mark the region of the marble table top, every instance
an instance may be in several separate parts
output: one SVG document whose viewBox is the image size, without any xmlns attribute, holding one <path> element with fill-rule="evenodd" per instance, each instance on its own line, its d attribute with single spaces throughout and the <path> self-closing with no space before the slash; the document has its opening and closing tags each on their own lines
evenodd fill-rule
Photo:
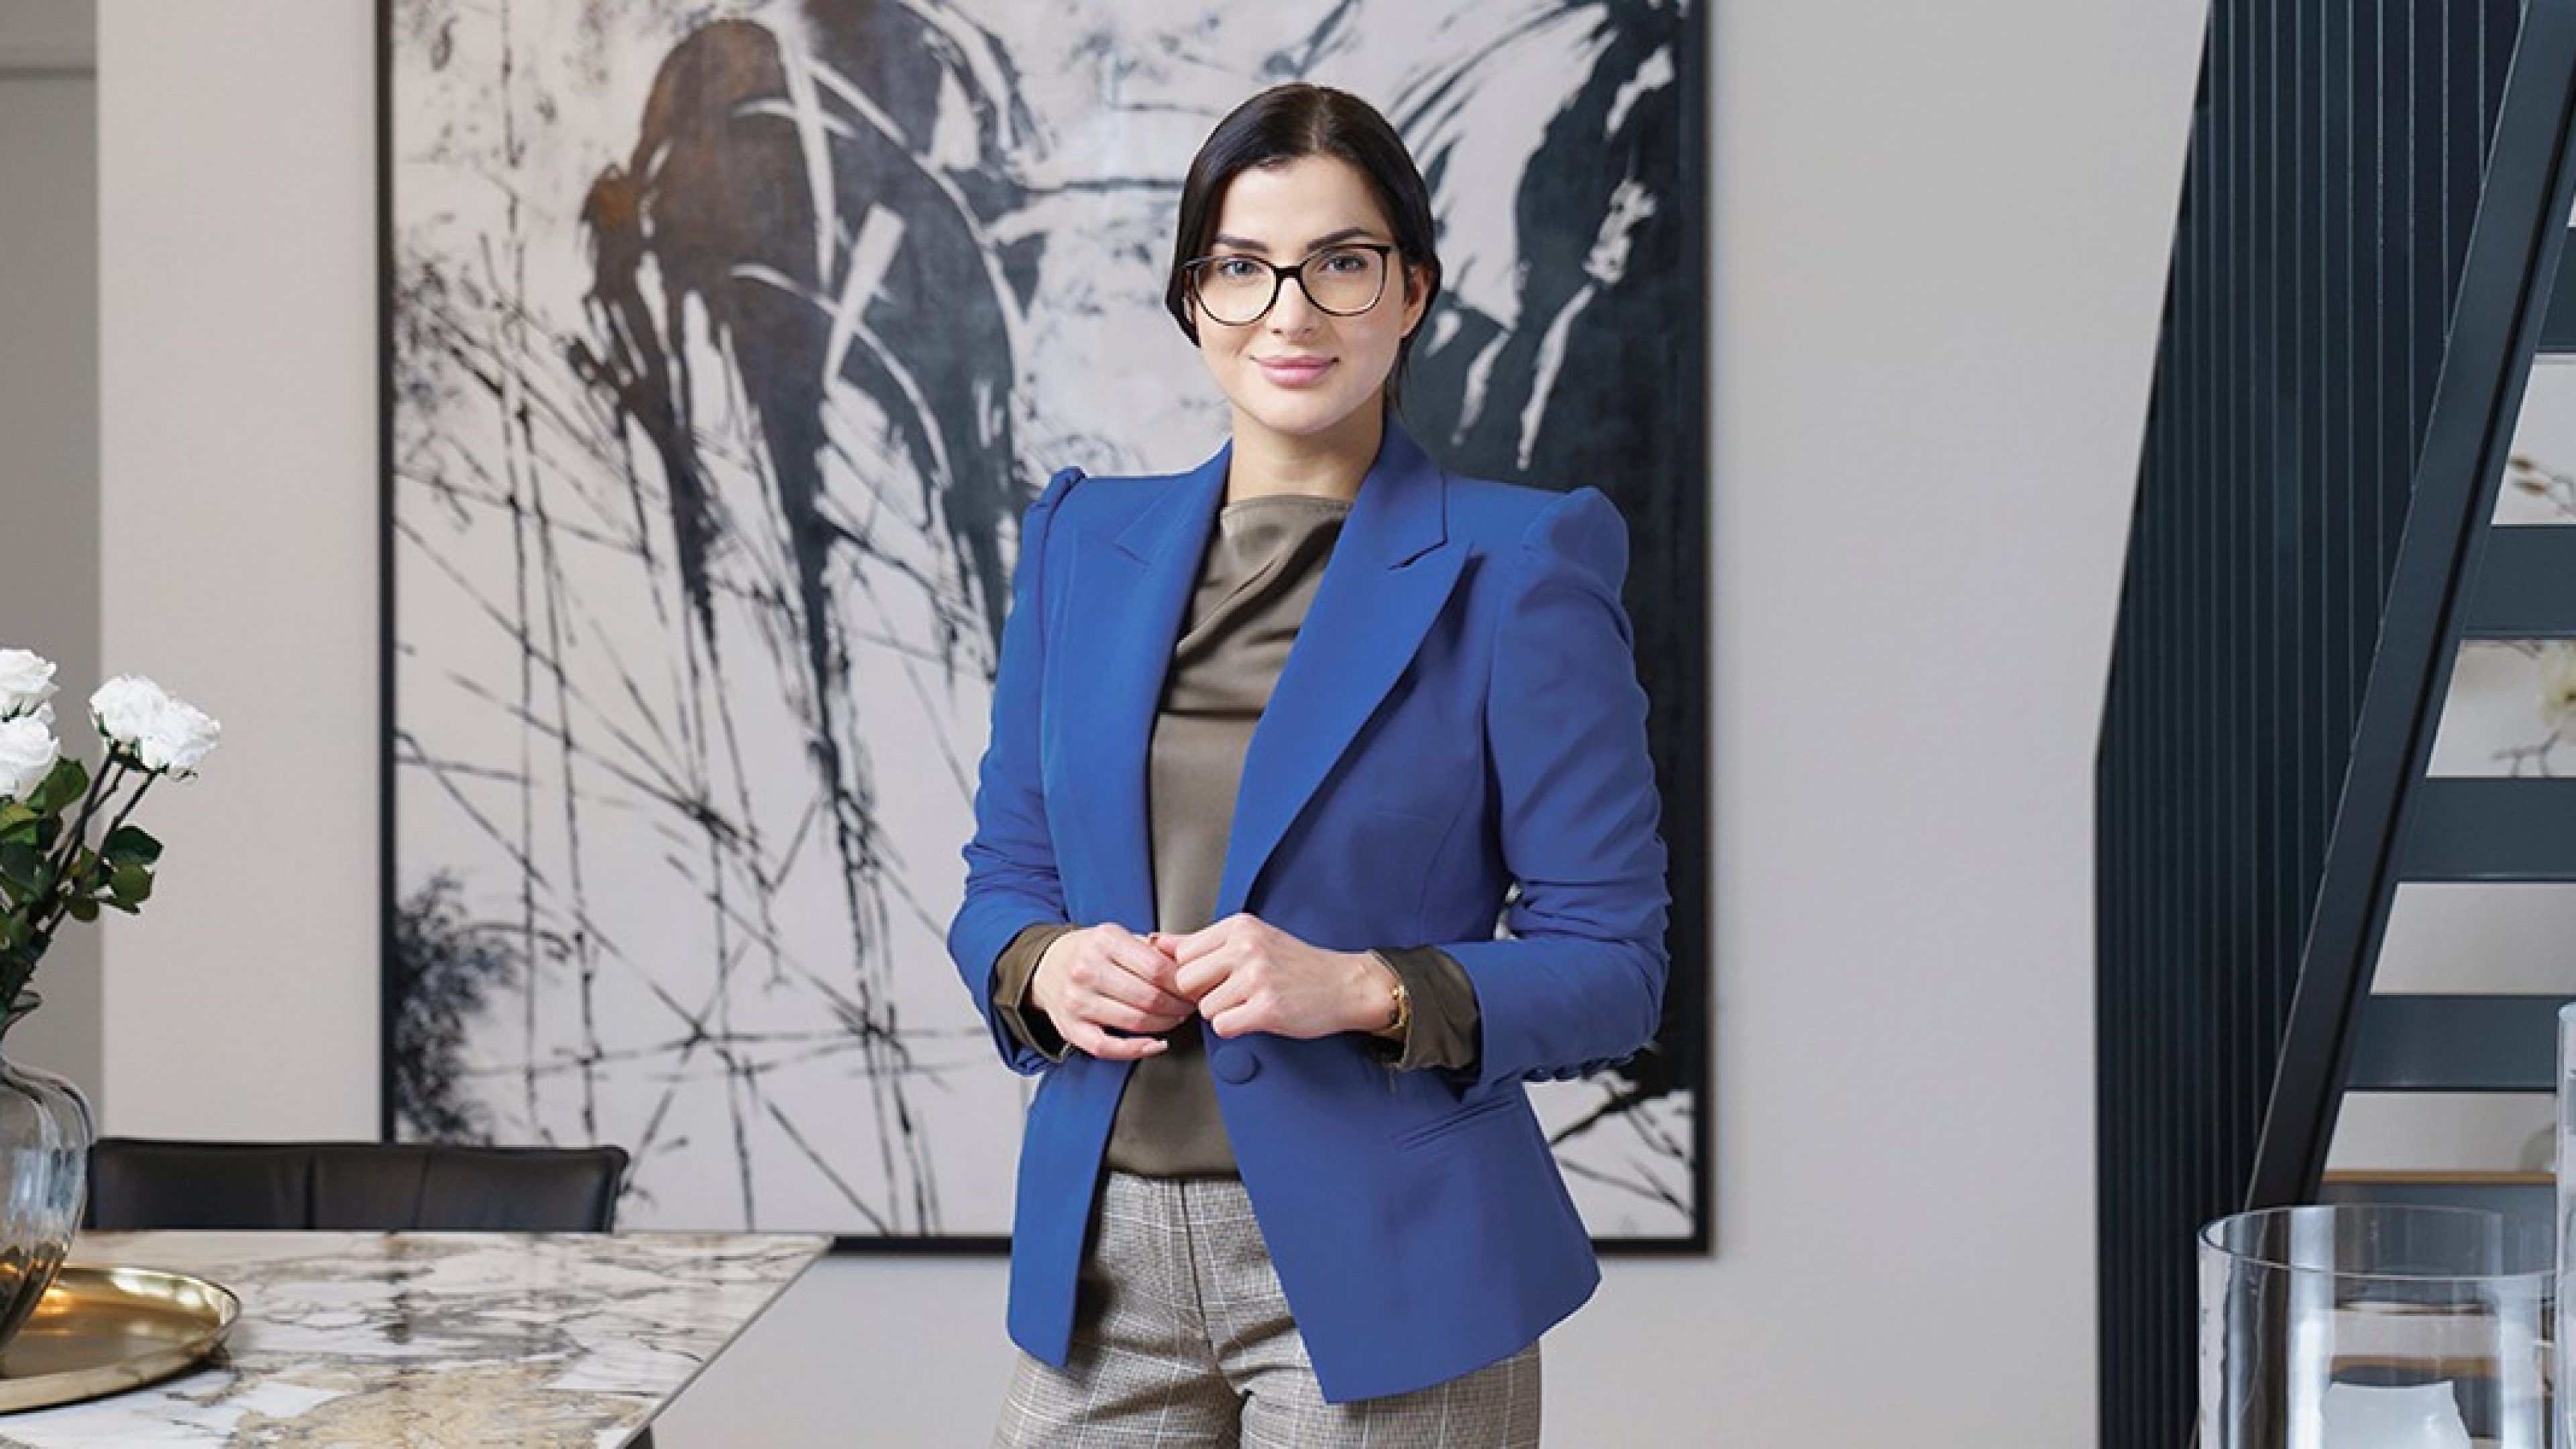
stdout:
<svg viewBox="0 0 2576 1449">
<path fill-rule="evenodd" d="M 236 1445 L 490 1449 L 495 1446 L 610 1448 L 623 1444 L 830 1246 L 823 1235 L 392 1233 L 158 1231 L 83 1235 L 73 1246 L 74 1262 L 177 1270 L 227 1286 L 244 1306 L 223 1348 L 201 1366 L 166 1381 L 90 1402 L 0 1416 L 0 1445 L 15 1449 L 159 1449 L 163 1446 Z"/>
</svg>

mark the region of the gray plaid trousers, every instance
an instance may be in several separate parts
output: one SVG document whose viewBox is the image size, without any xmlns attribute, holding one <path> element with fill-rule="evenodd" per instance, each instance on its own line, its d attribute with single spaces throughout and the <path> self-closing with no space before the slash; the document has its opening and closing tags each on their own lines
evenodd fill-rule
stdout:
<svg viewBox="0 0 2576 1449">
<path fill-rule="evenodd" d="M 1112 1173 L 1104 1186 L 1095 1238 L 1083 1268 L 1071 1356 L 1062 1370 L 1021 1354 L 993 1442 L 997 1449 L 1533 1449 L 1540 1443 L 1540 1364 L 1537 1344 L 1487 1368 L 1411 1393 L 1338 1405 L 1324 1402 L 1242 1184 L 1233 1180 L 1150 1179 Z"/>
</svg>

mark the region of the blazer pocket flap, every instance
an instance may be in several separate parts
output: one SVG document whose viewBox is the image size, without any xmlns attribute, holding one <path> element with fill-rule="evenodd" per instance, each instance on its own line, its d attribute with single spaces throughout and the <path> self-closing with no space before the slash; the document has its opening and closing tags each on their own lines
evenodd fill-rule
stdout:
<svg viewBox="0 0 2576 1449">
<path fill-rule="evenodd" d="M 1526 1099 L 1518 1091 L 1501 1091 L 1463 1104 L 1454 1112 L 1410 1127 L 1397 1134 L 1394 1140 L 1397 1148 L 1403 1150 L 1438 1141 L 1490 1119 L 1508 1113 Z"/>
</svg>

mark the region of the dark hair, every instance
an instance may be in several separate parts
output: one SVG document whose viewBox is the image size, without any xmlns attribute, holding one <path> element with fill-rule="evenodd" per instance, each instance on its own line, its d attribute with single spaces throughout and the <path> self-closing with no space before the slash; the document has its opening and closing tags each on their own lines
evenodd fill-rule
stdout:
<svg viewBox="0 0 2576 1449">
<path fill-rule="evenodd" d="M 1287 83 L 1254 94 L 1218 123 L 1191 162 L 1180 198 L 1165 304 L 1185 334 L 1197 344 L 1185 264 L 1205 254 L 1216 232 L 1223 198 L 1232 181 L 1243 171 L 1318 155 L 1343 160 L 1361 175 L 1386 218 L 1402 260 L 1423 279 L 1425 311 L 1440 292 L 1441 272 L 1428 187 L 1400 138 L 1378 110 L 1349 92 L 1306 83 Z M 1404 337 L 1387 391 L 1391 402 L 1415 338 Z"/>
</svg>

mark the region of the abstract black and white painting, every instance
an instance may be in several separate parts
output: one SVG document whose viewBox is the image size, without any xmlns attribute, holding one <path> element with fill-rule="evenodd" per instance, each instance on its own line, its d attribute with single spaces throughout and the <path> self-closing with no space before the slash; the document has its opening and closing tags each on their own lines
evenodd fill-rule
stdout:
<svg viewBox="0 0 2576 1449">
<path fill-rule="evenodd" d="M 855 1244 L 984 1245 L 1006 1233 L 1024 1082 L 1000 1067 L 945 954 L 1021 508 L 1058 465 L 1108 472 L 1187 469 L 1223 440 L 1225 407 L 1159 304 L 1180 170 L 1218 117 L 1264 84 L 1310 78 L 1367 95 L 1403 130 L 1434 187 L 1448 281 L 1405 388 L 1408 424 L 1453 469 L 1610 493 L 1634 534 L 1631 588 L 1673 850 L 1675 982 L 1663 1041 L 1620 1074 L 1546 1088 L 1541 1105 L 1588 1221 L 1608 1244 L 1706 1243 L 1706 578 L 1704 17 L 1696 0 L 1054 0 L 383 0 L 388 744 L 387 1128 L 403 1139 L 622 1143 L 636 1159 L 621 1222 L 639 1228 L 829 1229 Z"/>
</svg>

